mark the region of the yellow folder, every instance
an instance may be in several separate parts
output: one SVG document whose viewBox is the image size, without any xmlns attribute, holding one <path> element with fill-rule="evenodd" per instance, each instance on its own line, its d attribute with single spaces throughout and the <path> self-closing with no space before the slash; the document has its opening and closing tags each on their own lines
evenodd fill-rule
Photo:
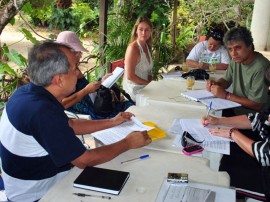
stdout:
<svg viewBox="0 0 270 202">
<path fill-rule="evenodd" d="M 156 140 L 157 139 L 166 137 L 166 132 L 158 127 L 155 123 L 151 122 L 143 122 L 143 124 L 147 126 L 153 127 L 155 128 L 149 131 L 148 132 L 149 137 L 153 140 Z"/>
</svg>

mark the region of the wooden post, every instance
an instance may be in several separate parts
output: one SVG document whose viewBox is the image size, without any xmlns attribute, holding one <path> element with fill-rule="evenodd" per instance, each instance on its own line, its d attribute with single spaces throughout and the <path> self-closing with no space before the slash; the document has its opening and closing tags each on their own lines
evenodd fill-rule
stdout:
<svg viewBox="0 0 270 202">
<path fill-rule="evenodd" d="M 108 0 L 100 0 L 100 7 L 99 24 L 99 46 L 100 48 L 99 53 L 102 54 L 103 52 L 103 47 L 106 42 L 107 28 L 107 22 L 108 4 Z M 102 66 L 106 61 L 101 61 Z"/>
<path fill-rule="evenodd" d="M 171 33 L 172 37 L 172 44 L 173 50 L 175 50 L 176 40 L 176 30 L 177 22 L 176 24 L 177 20 L 177 14 L 178 0 L 174 0 L 174 4 L 173 8 L 174 6 L 173 14 L 172 29 Z"/>
</svg>

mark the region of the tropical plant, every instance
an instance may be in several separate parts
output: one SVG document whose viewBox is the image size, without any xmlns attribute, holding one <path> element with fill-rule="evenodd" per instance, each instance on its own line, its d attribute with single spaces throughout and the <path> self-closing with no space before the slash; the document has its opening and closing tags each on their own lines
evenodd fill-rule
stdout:
<svg viewBox="0 0 270 202">
<path fill-rule="evenodd" d="M 26 72 L 27 60 L 20 54 L 15 50 L 9 50 L 8 46 L 5 43 L 2 48 L 4 56 L 5 56 L 16 65 L 16 68 L 12 67 L 7 63 L 3 61 L 0 65 L 0 81 L 1 79 L 0 88 L 0 102 L 6 102 L 11 95 L 17 87 L 22 85 L 25 83 L 29 82 L 27 75 L 26 77 Z"/>
</svg>

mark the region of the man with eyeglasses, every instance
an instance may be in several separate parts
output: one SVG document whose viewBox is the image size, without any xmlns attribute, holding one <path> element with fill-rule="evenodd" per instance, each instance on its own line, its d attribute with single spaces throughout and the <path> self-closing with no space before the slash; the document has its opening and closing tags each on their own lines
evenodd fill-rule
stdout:
<svg viewBox="0 0 270 202">
<path fill-rule="evenodd" d="M 193 68 L 208 69 L 211 64 L 215 64 L 216 65 L 216 69 L 221 70 L 226 70 L 230 61 L 230 59 L 227 51 L 223 45 L 223 38 L 224 34 L 222 30 L 216 29 L 210 29 L 207 34 L 206 36 L 206 40 L 198 43 L 191 51 L 188 56 L 186 60 L 186 62 L 188 66 Z"/>
<path fill-rule="evenodd" d="M 224 43 L 227 48 L 232 60 L 223 78 L 221 78 L 215 82 L 213 81 L 208 81 L 206 88 L 210 91 L 217 97 L 233 101 L 241 104 L 243 106 L 240 107 L 223 111 L 223 116 L 229 116 L 240 115 L 257 112 L 263 109 L 268 107 L 269 99 L 268 90 L 268 86 L 265 84 L 264 79 L 265 70 L 266 70 L 269 64 L 269 60 L 259 53 L 254 51 L 254 47 L 253 40 L 251 33 L 247 28 L 243 27 L 237 27 L 239 28 L 234 28 L 227 32 L 224 37 Z M 232 93 L 225 90 L 232 84 Z"/>
<path fill-rule="evenodd" d="M 64 112 L 61 100 L 74 91 L 77 80 L 76 69 L 77 67 L 76 60 L 71 48 L 65 45 L 52 42 L 44 42 L 44 43 L 36 45 L 31 49 L 28 56 L 29 64 L 27 70 L 31 82 L 17 89 L 11 97 L 5 107 L 0 122 L 0 143 L 1 169 L 8 201 L 18 201 L 22 202 L 37 201 L 45 195 L 50 188 L 66 176 L 72 167 L 75 166 L 83 169 L 87 166 L 93 166 L 107 162 L 126 151 L 148 145 L 151 141 L 146 131 L 137 132 L 133 132 L 123 139 L 113 144 L 107 145 L 93 149 L 87 150 L 80 140 L 75 136 L 81 134 L 86 134 L 116 126 L 129 120 L 133 114 L 126 112 L 122 112 L 112 119 L 100 120 L 87 120 L 69 119 Z"/>
</svg>

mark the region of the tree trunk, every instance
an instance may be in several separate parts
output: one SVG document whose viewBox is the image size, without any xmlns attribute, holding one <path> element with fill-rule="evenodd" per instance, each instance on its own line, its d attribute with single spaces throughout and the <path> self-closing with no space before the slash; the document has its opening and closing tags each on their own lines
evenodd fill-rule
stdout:
<svg viewBox="0 0 270 202">
<path fill-rule="evenodd" d="M 1 34 L 3 30 L 5 27 L 16 14 L 20 11 L 24 4 L 28 2 L 28 0 L 16 0 L 16 5 L 14 5 L 14 1 L 12 0 L 11 0 L 5 5 L 1 5 L 0 14 L 0 47 L 2 47 L 1 44 Z M 2 62 L 2 49 L 0 49 L 0 62 Z M 16 8 L 17 6 L 17 10 Z"/>
</svg>

